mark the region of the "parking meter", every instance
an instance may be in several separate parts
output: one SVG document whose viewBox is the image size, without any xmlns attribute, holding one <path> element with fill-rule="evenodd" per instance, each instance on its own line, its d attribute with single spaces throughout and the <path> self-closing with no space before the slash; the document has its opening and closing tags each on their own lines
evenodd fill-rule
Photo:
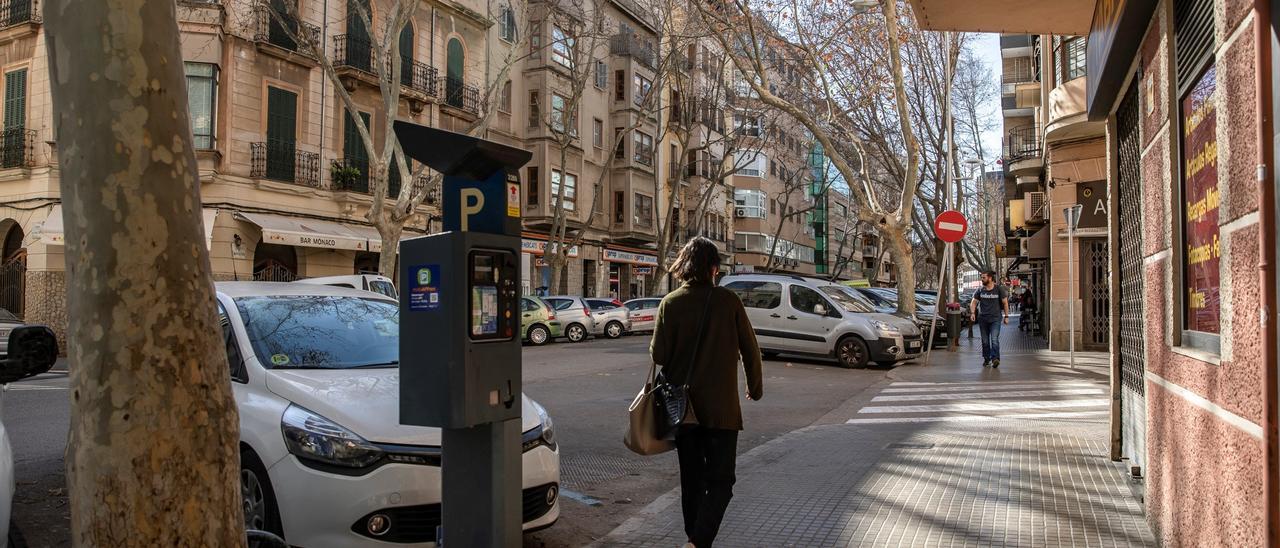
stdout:
<svg viewBox="0 0 1280 548">
<path fill-rule="evenodd" d="M 442 428 L 442 526 L 436 538 L 440 546 L 513 547 L 521 544 L 521 363 L 519 270 L 520 246 L 519 170 L 532 156 L 527 151 L 464 135 L 399 121 L 393 126 L 405 155 L 443 174 L 443 232 L 400 242 L 400 424 Z"/>
</svg>

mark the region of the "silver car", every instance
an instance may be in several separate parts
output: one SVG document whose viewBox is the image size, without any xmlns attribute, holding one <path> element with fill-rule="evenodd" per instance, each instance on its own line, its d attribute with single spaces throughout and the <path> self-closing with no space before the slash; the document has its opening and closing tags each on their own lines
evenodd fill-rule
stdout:
<svg viewBox="0 0 1280 548">
<path fill-rule="evenodd" d="M 632 323 L 632 332 L 651 332 L 655 329 L 658 309 L 661 302 L 661 298 L 640 298 L 627 301 L 624 305 L 629 311 L 629 316 Z"/>
<path fill-rule="evenodd" d="M 632 330 L 632 322 L 629 315 L 629 309 L 616 303 L 611 299 L 587 298 L 585 300 L 591 309 L 599 332 L 593 334 L 602 335 L 611 339 L 615 339 Z"/>
<path fill-rule="evenodd" d="M 597 321 L 590 308 L 583 298 L 574 296 L 553 296 L 551 297 L 542 297 L 542 300 L 549 304 L 555 311 L 557 318 L 562 323 L 564 337 L 574 343 L 584 341 L 590 334 L 599 334 L 604 326 L 597 326 Z"/>
<path fill-rule="evenodd" d="M 13 329 L 23 326 L 24 322 L 18 318 L 12 313 L 4 308 L 0 308 L 0 358 L 7 356 L 7 350 L 9 335 Z"/>
<path fill-rule="evenodd" d="M 834 357 L 845 368 L 864 368 L 872 361 L 886 366 L 918 356 L 923 350 L 922 335 L 917 326 L 909 320 L 877 312 L 860 300 L 852 297 L 848 288 L 827 281 L 788 275 L 751 274 L 726 276 L 720 284 L 737 294 L 743 302 L 763 353 L 768 356 L 784 353 Z"/>
</svg>

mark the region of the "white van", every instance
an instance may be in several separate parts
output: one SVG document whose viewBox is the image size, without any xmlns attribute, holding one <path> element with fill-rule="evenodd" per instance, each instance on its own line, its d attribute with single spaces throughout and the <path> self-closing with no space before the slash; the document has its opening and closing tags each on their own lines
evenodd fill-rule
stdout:
<svg viewBox="0 0 1280 548">
<path fill-rule="evenodd" d="M 393 299 L 398 299 L 398 294 L 392 280 L 384 276 L 373 274 L 349 275 L 311 278 L 296 280 L 301 283 L 351 288 L 374 292 L 387 296 Z"/>
</svg>

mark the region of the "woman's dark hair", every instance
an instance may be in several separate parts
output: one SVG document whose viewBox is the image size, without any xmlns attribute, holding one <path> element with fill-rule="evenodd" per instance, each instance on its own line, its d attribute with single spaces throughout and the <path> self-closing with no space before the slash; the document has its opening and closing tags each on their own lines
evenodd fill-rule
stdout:
<svg viewBox="0 0 1280 548">
<path fill-rule="evenodd" d="M 685 282 L 699 282 L 712 283 L 712 270 L 721 263 L 719 251 L 715 244 L 707 238 L 701 237 L 694 237 L 682 248 L 674 262 L 671 271 L 681 280 Z"/>
</svg>

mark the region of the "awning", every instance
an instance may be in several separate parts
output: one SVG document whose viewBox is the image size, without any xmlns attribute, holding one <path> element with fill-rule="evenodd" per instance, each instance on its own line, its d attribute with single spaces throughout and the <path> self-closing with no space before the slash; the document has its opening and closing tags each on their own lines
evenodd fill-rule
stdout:
<svg viewBox="0 0 1280 548">
<path fill-rule="evenodd" d="M 1019 34 L 1085 35 L 1090 32 L 1096 0 L 1057 0 L 1052 2 L 1039 0 L 909 0 L 920 27 L 926 30 L 941 30 Z"/>
<path fill-rule="evenodd" d="M 63 216 L 63 209 L 61 204 L 55 204 L 52 208 L 49 215 L 44 222 L 36 225 L 32 230 L 30 235 L 31 241 L 39 241 L 48 245 L 65 245 L 65 228 Z M 211 248 L 213 227 L 218 210 L 214 208 L 204 208 L 202 211 L 206 248 Z"/>
<path fill-rule="evenodd" d="M 375 229 L 321 220 L 306 219 L 270 214 L 236 212 L 236 218 L 259 226 L 262 231 L 262 242 L 281 245 L 364 251 L 381 251 L 380 239 Z"/>
</svg>

